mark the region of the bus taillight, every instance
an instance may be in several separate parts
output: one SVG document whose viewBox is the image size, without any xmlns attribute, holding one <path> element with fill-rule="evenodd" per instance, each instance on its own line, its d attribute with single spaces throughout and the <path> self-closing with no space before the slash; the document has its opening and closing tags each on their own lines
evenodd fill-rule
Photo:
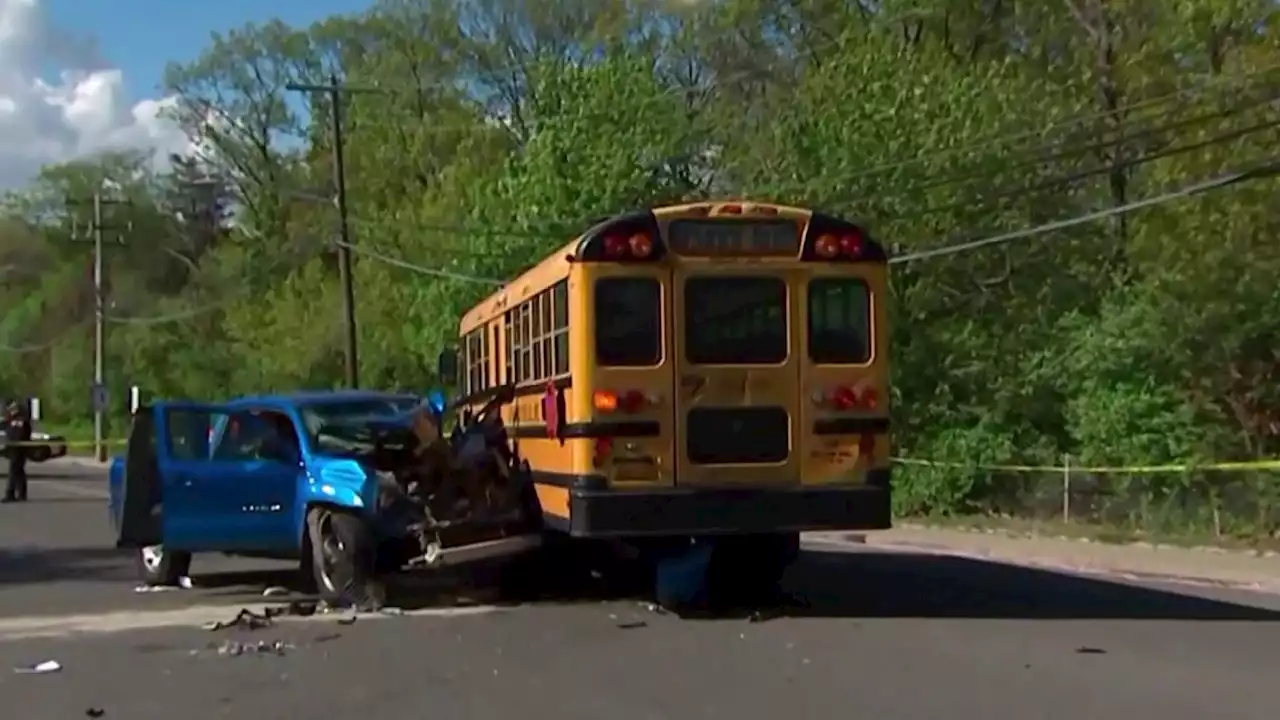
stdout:
<svg viewBox="0 0 1280 720">
<path fill-rule="evenodd" d="M 596 391 L 593 395 L 593 406 L 597 411 L 609 413 L 617 410 L 619 405 L 619 399 L 617 395 L 611 392 L 605 391 Z"/>
<path fill-rule="evenodd" d="M 651 398 L 641 391 L 637 390 L 633 390 L 621 393 L 615 393 L 611 391 L 596 391 L 593 396 L 593 406 L 598 411 L 607 413 L 619 410 L 629 414 L 640 411 L 650 404 L 654 404 Z"/>
<path fill-rule="evenodd" d="M 839 410 L 850 410 L 856 408 L 858 404 L 858 396 L 852 389 L 846 386 L 840 386 L 832 393 L 831 400 L 833 406 Z"/>
<path fill-rule="evenodd" d="M 832 235 L 821 235 L 815 243 L 814 249 L 819 256 L 825 259 L 832 259 L 838 256 L 840 252 L 840 244 L 836 237 Z"/>
<path fill-rule="evenodd" d="M 878 394 L 874 388 L 864 388 L 860 393 L 850 386 L 838 386 L 828 394 L 823 393 L 815 394 L 815 404 L 828 404 L 838 411 L 845 411 L 858 409 L 873 410 L 878 406 Z"/>
</svg>

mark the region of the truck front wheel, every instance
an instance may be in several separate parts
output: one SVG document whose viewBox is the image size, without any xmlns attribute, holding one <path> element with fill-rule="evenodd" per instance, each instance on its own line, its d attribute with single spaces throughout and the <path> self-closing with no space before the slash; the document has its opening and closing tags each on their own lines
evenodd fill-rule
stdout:
<svg viewBox="0 0 1280 720">
<path fill-rule="evenodd" d="M 360 610 L 376 610 L 381 604 L 381 590 L 375 578 L 375 547 L 368 525 L 355 514 L 318 506 L 308 511 L 307 520 L 312 570 L 316 587 L 322 600 L 334 607 L 353 607 Z"/>
<path fill-rule="evenodd" d="M 149 586 L 176 586 L 189 574 L 192 557 L 190 552 L 175 550 L 166 550 L 162 544 L 137 548 L 135 552 L 135 563 L 142 582 Z"/>
</svg>

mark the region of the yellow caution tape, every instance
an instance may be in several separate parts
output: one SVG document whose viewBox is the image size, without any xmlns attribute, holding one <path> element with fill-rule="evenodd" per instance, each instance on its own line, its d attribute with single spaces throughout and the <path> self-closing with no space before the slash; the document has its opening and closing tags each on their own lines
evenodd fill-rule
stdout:
<svg viewBox="0 0 1280 720">
<path fill-rule="evenodd" d="M 1223 472 L 1249 470 L 1272 471 L 1280 470 L 1280 459 L 1196 464 L 1175 464 L 1132 466 L 1115 466 L 1061 465 L 1057 466 L 1011 465 L 948 462 L 911 458 L 892 458 L 892 462 L 899 465 L 956 469 L 980 470 L 1002 472 L 1076 472 L 1102 474 L 1148 474 L 1202 472 Z"/>
</svg>

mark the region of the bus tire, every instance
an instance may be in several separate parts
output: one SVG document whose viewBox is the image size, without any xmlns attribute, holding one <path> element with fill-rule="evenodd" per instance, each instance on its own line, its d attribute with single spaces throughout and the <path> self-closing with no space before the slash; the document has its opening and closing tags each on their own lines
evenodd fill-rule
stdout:
<svg viewBox="0 0 1280 720">
<path fill-rule="evenodd" d="M 313 507 L 307 513 L 307 526 L 313 578 L 318 593 L 322 601 L 333 607 L 352 607 L 358 610 L 376 610 L 381 602 L 380 588 L 375 578 L 375 547 L 370 529 L 363 519 L 356 514 L 324 507 Z"/>
</svg>

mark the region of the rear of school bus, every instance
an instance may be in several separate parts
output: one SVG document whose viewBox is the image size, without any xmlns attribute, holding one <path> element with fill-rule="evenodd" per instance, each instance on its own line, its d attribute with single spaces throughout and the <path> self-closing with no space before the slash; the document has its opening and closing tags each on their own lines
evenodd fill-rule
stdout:
<svg viewBox="0 0 1280 720">
<path fill-rule="evenodd" d="M 591 440 L 580 444 L 566 530 L 581 538 L 786 533 L 815 530 L 878 529 L 890 527 L 887 272 L 885 251 L 853 223 L 806 210 L 765 204 L 706 203 L 662 208 L 621 216 L 597 225 L 583 236 L 572 259 L 573 395 L 567 414 L 591 429 Z"/>
</svg>

